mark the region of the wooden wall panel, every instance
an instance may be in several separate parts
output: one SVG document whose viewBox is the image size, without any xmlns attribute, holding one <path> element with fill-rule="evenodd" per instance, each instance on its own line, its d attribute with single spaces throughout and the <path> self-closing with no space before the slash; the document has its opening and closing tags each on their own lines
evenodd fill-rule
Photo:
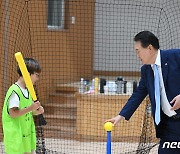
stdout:
<svg viewBox="0 0 180 154">
<path fill-rule="evenodd" d="M 106 133 L 104 129 L 104 121 L 113 117 L 119 114 L 119 112 L 125 104 L 130 96 L 128 95 L 124 95 L 92 94 L 76 94 L 77 100 L 77 137 L 81 140 L 96 139 L 97 141 L 99 136 L 101 140 L 105 140 L 106 136 Z M 140 138 L 142 132 L 146 107 L 147 104 L 149 100 L 145 99 L 137 110 L 133 115 L 129 121 L 122 121 L 116 126 L 112 132 L 112 140 L 115 141 L 138 141 Z M 155 133 L 153 125 L 149 123 L 150 124 L 147 126 L 150 130 L 148 130 L 150 135 L 149 136 L 155 135 L 154 132 Z M 150 121 L 153 123 L 150 115 Z M 153 134 L 150 133 L 151 130 L 153 132 Z"/>
<path fill-rule="evenodd" d="M 55 83 L 67 83 L 80 80 L 80 77 L 90 78 L 92 75 L 92 67 L 93 39 L 94 28 L 93 30 L 94 18 L 94 0 L 90 0 L 87 2 L 81 0 L 73 2 L 74 1 L 70 1 L 66 4 L 65 17 L 66 15 L 65 29 L 57 31 L 58 30 L 47 30 L 47 7 L 46 0 L 31 0 L 27 1 L 21 0 L 14 0 L 9 2 L 8 9 L 8 32 L 7 30 L 8 37 L 6 41 L 8 48 L 8 60 L 3 57 L 5 48 L 4 45 L 4 30 L 5 26 L 3 21 L 5 17 L 3 13 L 5 10 L 5 8 L 2 1 L 1 5 L 0 16 L 2 18 L 1 23 L 0 33 L 2 34 L 0 43 L 1 47 L 1 58 L 2 58 L 0 67 L 1 71 L 0 77 L 0 81 L 3 85 L 4 81 L 3 77 L 4 67 L 7 72 L 7 83 L 5 88 L 7 89 L 13 82 L 17 80 L 16 67 L 16 63 L 14 57 L 14 52 L 21 51 L 25 57 L 31 56 L 36 59 L 40 62 L 42 68 L 41 79 L 38 84 L 38 91 L 39 97 L 42 102 L 42 104 L 47 102 L 48 96 L 52 91 Z M 71 19 L 72 15 L 76 17 L 76 23 L 71 25 Z M 4 97 L 1 93 L 0 97 L 2 106 Z M 5 61 L 7 62 L 5 67 Z"/>
<path fill-rule="evenodd" d="M 77 1 L 70 1 L 66 4 L 65 19 L 65 29 L 61 30 L 48 30 L 46 21 L 47 21 L 47 7 L 46 1 L 36 0 L 31 0 L 29 3 L 29 14 L 31 37 L 31 41 L 33 56 L 38 58 L 42 66 L 42 70 L 40 85 L 40 89 L 44 89 L 40 93 L 41 97 L 45 98 L 53 89 L 54 84 L 59 83 L 67 83 L 77 81 L 79 81 L 81 77 L 88 78 L 92 77 L 93 50 L 94 32 L 94 5 L 93 0 L 86 2 L 81 0 Z M 71 17 L 75 15 L 76 19 L 75 24 L 71 24 Z"/>
</svg>

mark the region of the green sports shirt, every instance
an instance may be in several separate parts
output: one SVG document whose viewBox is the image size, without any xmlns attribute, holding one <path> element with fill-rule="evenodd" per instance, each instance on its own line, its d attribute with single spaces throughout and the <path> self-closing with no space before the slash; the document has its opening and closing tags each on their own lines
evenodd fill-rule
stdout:
<svg viewBox="0 0 180 154">
<path fill-rule="evenodd" d="M 9 109 L 8 105 L 9 99 L 13 92 L 15 92 L 18 96 L 20 101 L 19 106 L 19 110 L 26 108 L 31 105 L 32 105 L 33 101 L 32 102 L 32 98 L 29 93 L 28 96 L 28 98 L 24 96 L 19 86 L 15 84 L 13 84 L 7 91 L 4 103 L 2 115 L 2 119 L 4 138 L 4 142 L 5 152 L 8 154 L 22 154 L 26 152 L 31 152 L 31 151 L 36 149 L 36 134 L 34 122 L 32 112 L 28 112 L 28 113 L 23 115 L 16 118 L 14 118 L 10 117 L 9 113 Z"/>
</svg>

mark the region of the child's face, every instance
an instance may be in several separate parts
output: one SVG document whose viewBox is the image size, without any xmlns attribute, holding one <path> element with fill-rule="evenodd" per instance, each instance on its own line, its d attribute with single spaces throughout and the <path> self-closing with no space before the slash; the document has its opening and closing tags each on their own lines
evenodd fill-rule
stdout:
<svg viewBox="0 0 180 154">
<path fill-rule="evenodd" d="M 35 73 L 30 75 L 32 76 L 30 76 L 32 81 L 33 85 L 39 80 L 40 74 L 36 72 L 33 72 Z"/>
</svg>

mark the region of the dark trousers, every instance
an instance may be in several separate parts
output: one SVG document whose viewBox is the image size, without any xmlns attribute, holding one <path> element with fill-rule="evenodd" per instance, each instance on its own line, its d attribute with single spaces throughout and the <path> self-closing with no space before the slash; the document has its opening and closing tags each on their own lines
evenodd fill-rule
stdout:
<svg viewBox="0 0 180 154">
<path fill-rule="evenodd" d="M 158 151 L 158 154 L 180 154 L 180 142 L 171 142 L 173 141 L 169 142 L 168 142 L 161 140 L 160 143 Z"/>
</svg>

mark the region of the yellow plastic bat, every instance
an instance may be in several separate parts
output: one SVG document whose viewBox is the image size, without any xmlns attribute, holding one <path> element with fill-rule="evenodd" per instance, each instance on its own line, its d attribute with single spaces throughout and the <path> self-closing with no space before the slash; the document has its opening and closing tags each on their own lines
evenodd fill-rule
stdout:
<svg viewBox="0 0 180 154">
<path fill-rule="evenodd" d="M 35 92 L 34 87 L 32 83 L 32 81 L 30 77 L 30 75 L 25 64 L 23 57 L 21 53 L 22 52 L 17 52 L 16 54 L 15 52 L 15 56 L 17 63 L 18 61 L 18 65 L 20 69 L 24 80 L 27 88 L 29 92 L 30 93 L 33 100 L 33 101 L 37 101 L 37 97 Z"/>
<path fill-rule="evenodd" d="M 22 52 L 17 52 L 16 54 L 15 52 L 15 57 L 21 72 L 27 88 L 34 102 L 37 101 L 37 97 L 34 89 L 34 86 L 33 86 L 31 78 L 26 66 L 25 61 L 24 63 L 24 59 L 21 53 Z M 46 125 L 47 123 L 44 118 L 42 114 L 40 115 L 39 116 L 39 124 L 42 125 Z"/>
</svg>

